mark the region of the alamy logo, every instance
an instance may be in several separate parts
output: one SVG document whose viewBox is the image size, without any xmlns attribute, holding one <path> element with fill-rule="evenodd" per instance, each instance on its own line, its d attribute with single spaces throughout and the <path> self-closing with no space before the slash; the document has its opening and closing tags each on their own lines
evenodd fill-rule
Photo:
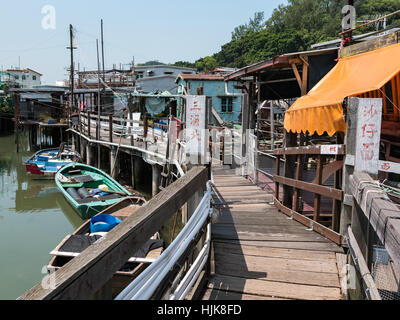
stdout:
<svg viewBox="0 0 400 320">
<path fill-rule="evenodd" d="M 54 6 L 50 5 L 45 5 L 44 7 L 43 5 L 41 12 L 44 16 L 42 19 L 41 24 L 43 29 L 47 30 L 52 29 L 56 29 L 56 10 Z"/>
<path fill-rule="evenodd" d="M 45 275 L 42 279 L 41 284 L 42 288 L 46 290 L 54 290 L 56 287 L 56 281 L 55 274 L 55 270 L 48 271 L 47 266 L 43 266 L 42 271 L 41 269 L 42 274 L 46 274 Z"/>
<path fill-rule="evenodd" d="M 350 5 L 347 5 L 343 7 L 342 12 L 343 16 L 342 21 L 342 30 L 348 30 L 356 27 L 356 11 L 355 7 Z"/>
</svg>

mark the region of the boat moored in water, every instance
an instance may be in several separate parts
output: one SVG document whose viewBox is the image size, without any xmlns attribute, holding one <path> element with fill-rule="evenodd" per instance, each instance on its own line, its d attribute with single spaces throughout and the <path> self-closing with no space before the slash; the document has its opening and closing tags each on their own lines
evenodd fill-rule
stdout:
<svg viewBox="0 0 400 320">
<path fill-rule="evenodd" d="M 82 219 L 88 219 L 117 203 L 127 197 L 133 196 L 132 194 L 117 182 L 104 172 L 94 167 L 79 163 L 73 163 L 62 168 L 58 171 L 55 177 L 56 184 L 58 188 L 62 193 L 66 199 L 78 213 Z"/>
<path fill-rule="evenodd" d="M 58 148 L 41 150 L 37 152 L 30 158 L 25 162 L 26 172 L 34 179 L 46 179 L 50 180 L 53 179 L 58 170 L 67 165 L 80 161 L 80 155 L 69 147 L 63 144 Z"/>
</svg>

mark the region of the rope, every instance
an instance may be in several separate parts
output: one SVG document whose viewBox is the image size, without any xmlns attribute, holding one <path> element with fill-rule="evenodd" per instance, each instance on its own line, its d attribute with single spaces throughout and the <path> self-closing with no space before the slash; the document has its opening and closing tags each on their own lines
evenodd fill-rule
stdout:
<svg viewBox="0 0 400 320">
<path fill-rule="evenodd" d="M 373 192 L 378 193 L 393 194 L 400 195 L 399 189 L 384 185 L 378 181 L 374 183 L 369 181 L 361 182 L 360 181 L 360 185 L 363 184 L 362 188 L 358 187 L 360 204 L 363 197 L 362 189 L 363 190 L 368 186 L 380 189 L 381 190 L 367 190 L 365 197 L 365 201 L 367 201 L 367 194 Z M 387 201 L 394 204 L 387 196 L 385 197 L 381 196 L 381 197 L 371 199 L 371 204 L 369 210 L 368 218 L 367 235 L 367 244 L 369 243 L 371 223 L 372 207 L 373 201 L 378 200 L 382 200 Z M 389 216 L 385 218 L 383 234 L 383 247 L 386 243 L 386 233 L 388 221 L 391 219 L 400 220 L 400 216 Z M 378 212 L 378 217 L 379 217 L 383 209 L 394 212 L 399 212 L 396 210 L 389 210 L 385 208 L 380 208 Z"/>
</svg>

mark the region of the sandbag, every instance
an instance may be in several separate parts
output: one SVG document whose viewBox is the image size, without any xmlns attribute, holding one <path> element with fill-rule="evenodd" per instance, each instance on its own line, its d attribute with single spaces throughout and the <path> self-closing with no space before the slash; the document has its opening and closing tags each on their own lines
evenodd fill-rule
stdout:
<svg viewBox="0 0 400 320">
<path fill-rule="evenodd" d="M 65 190 L 67 191 L 67 192 L 75 201 L 79 201 L 82 200 L 82 199 L 78 193 L 75 188 L 69 188 Z"/>
<path fill-rule="evenodd" d="M 91 197 L 91 195 L 85 187 L 81 187 L 83 188 L 78 189 L 78 191 L 77 191 L 81 199 L 86 199 L 90 197 Z"/>
</svg>

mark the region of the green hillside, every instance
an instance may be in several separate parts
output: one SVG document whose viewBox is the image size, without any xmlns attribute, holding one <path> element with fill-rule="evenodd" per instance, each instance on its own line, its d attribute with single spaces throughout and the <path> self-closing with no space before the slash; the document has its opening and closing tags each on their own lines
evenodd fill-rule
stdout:
<svg viewBox="0 0 400 320">
<path fill-rule="evenodd" d="M 326 0 L 289 0 L 287 5 L 282 5 L 275 9 L 271 17 L 265 20 L 263 12 L 257 12 L 246 24 L 240 25 L 233 30 L 231 41 L 222 46 L 221 50 L 214 54 L 200 59 L 193 63 L 178 61 L 175 65 L 195 67 L 200 71 L 206 71 L 218 66 L 233 67 L 240 68 L 284 53 L 309 50 L 312 44 L 339 38 L 337 33 L 341 32 L 342 8 L 348 1 Z M 400 10 L 400 0 L 355 0 L 357 15 L 357 20 L 372 20 L 378 16 Z M 387 26 L 400 26 L 400 14 L 388 19 Z M 373 25 L 367 28 L 363 28 L 360 32 L 364 33 L 370 31 L 376 30 L 376 26 Z"/>
</svg>

